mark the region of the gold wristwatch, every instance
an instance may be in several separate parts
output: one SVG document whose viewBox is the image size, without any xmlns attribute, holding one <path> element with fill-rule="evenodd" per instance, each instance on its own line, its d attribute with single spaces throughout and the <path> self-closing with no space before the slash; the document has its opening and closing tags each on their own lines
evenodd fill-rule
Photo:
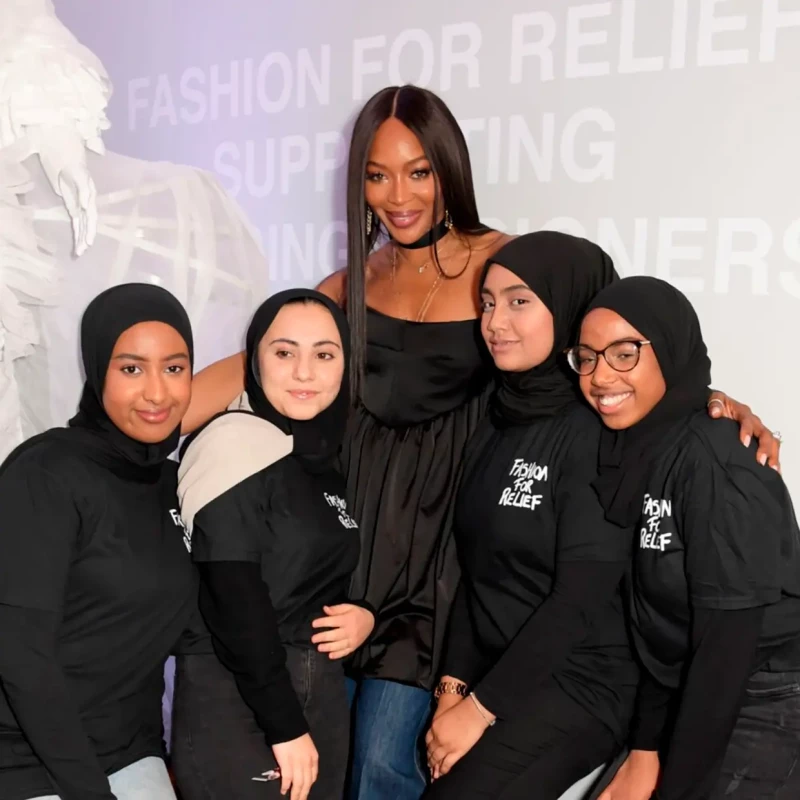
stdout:
<svg viewBox="0 0 800 800">
<path fill-rule="evenodd" d="M 465 698 L 468 694 L 468 689 L 466 683 L 455 681 L 441 681 L 436 687 L 434 691 L 434 696 L 437 700 L 444 694 L 454 694 Z"/>
</svg>

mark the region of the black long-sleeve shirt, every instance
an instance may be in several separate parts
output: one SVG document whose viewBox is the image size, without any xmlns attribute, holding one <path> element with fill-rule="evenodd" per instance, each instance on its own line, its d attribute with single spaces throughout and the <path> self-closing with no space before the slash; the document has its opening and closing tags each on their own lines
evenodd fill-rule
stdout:
<svg viewBox="0 0 800 800">
<path fill-rule="evenodd" d="M 691 658 L 681 690 L 671 690 L 658 684 L 647 672 L 643 674 L 629 741 L 631 749 L 660 750 L 664 763 L 656 797 L 672 800 L 696 800 L 710 796 L 714 789 L 730 737 L 740 710 L 746 685 L 757 656 L 757 645 L 763 619 L 762 607 L 734 611 L 698 609 L 692 625 Z"/>
<path fill-rule="evenodd" d="M 584 644 L 591 633 L 596 616 L 602 616 L 602 609 L 617 592 L 627 565 L 626 561 L 596 562 L 567 562 L 558 562 L 552 591 L 527 621 L 497 661 L 478 682 L 474 690 L 484 705 L 500 718 L 535 710 L 530 701 L 537 688 L 558 670 L 576 648 Z"/>
<path fill-rule="evenodd" d="M 779 670 L 781 653 L 795 648 L 800 632 L 800 538 L 789 498 L 779 474 L 756 463 L 753 451 L 741 447 L 735 426 L 708 420 L 704 412 L 697 415 L 673 439 L 651 471 L 637 533 L 630 599 L 634 638 L 644 669 L 630 740 L 631 748 L 661 751 L 662 773 L 656 795 L 659 800 L 701 800 L 712 793 L 738 716 L 749 676 L 757 669 L 768 669 L 771 658 Z"/>
<path fill-rule="evenodd" d="M 200 610 L 212 635 L 215 651 L 222 664 L 234 675 L 241 696 L 254 713 L 256 720 L 270 743 L 290 741 L 309 731 L 302 708 L 294 691 L 286 666 L 286 653 L 282 643 L 276 614 L 271 601 L 267 585 L 262 579 L 260 565 L 241 561 L 201 562 Z"/>
<path fill-rule="evenodd" d="M 16 800 L 57 793 L 64 800 L 113 800 L 106 776 L 146 756 L 163 756 L 161 705 L 164 661 L 187 624 L 196 603 L 196 584 L 177 507 L 175 463 L 122 473 L 110 471 L 70 445 L 69 435 L 50 438 L 46 435 L 7 464 L 0 475 L 0 684 L 0 798 Z"/>
<path fill-rule="evenodd" d="M 497 428 L 489 421 L 477 432 L 470 449 L 456 505 L 456 541 L 463 574 L 450 625 L 443 673 L 467 681 L 485 707 L 502 719 L 530 713 L 541 684 L 555 676 L 562 691 L 624 738 L 637 680 L 637 670 L 630 651 L 619 588 L 630 554 L 631 534 L 607 522 L 590 484 L 596 470 L 600 423 L 588 410 L 577 406 L 565 413 L 524 426 Z"/>
<path fill-rule="evenodd" d="M 312 649 L 313 620 L 324 615 L 323 606 L 347 602 L 350 577 L 356 565 L 360 548 L 357 527 L 348 513 L 344 499 L 344 478 L 333 469 L 310 469 L 302 459 L 288 455 L 251 474 L 200 506 L 193 519 L 192 552 L 201 572 L 200 607 L 219 659 L 234 674 L 242 699 L 250 706 L 269 744 L 293 740 L 309 730 L 285 665 L 285 645 Z M 199 436 L 193 445 L 192 463 L 205 470 L 215 455 Z"/>
</svg>

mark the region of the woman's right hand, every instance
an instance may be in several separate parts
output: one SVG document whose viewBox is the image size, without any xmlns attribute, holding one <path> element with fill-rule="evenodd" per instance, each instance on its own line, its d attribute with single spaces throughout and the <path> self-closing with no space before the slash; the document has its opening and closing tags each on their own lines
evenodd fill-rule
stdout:
<svg viewBox="0 0 800 800">
<path fill-rule="evenodd" d="M 281 772 L 281 794 L 286 795 L 291 788 L 291 800 L 307 800 L 312 786 L 317 779 L 319 758 L 317 750 L 309 734 L 305 734 L 293 740 L 272 745 L 272 750 Z"/>
<path fill-rule="evenodd" d="M 436 708 L 433 719 L 434 720 L 442 714 L 451 709 L 464 699 L 463 695 L 451 693 L 444 693 L 438 698 Z M 453 683 L 463 685 L 466 689 L 466 683 L 458 678 L 450 675 L 445 675 L 440 678 L 440 682 L 445 683 Z"/>
<path fill-rule="evenodd" d="M 462 696 L 455 694 L 448 693 L 442 695 L 438 700 L 433 720 L 454 707 L 464 700 Z"/>
</svg>

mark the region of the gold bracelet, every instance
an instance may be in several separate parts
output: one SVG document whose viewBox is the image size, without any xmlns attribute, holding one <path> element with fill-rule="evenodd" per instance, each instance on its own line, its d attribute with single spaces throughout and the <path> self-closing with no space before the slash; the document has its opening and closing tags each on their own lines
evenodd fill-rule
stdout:
<svg viewBox="0 0 800 800">
<path fill-rule="evenodd" d="M 467 686 L 465 683 L 454 681 L 443 681 L 439 683 L 434 691 L 434 696 L 437 700 L 444 694 L 453 694 L 463 697 L 467 697 Z"/>
</svg>

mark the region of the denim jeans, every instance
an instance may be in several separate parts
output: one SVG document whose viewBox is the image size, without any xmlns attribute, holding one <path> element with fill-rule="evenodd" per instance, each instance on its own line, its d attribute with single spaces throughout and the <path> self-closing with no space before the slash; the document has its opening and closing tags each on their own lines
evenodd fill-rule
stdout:
<svg viewBox="0 0 800 800">
<path fill-rule="evenodd" d="M 136 762 L 109 776 L 109 782 L 111 790 L 118 800 L 177 800 L 163 759 L 155 757 L 147 757 Z M 60 800 L 56 794 L 32 799 L 33 800 Z"/>
<path fill-rule="evenodd" d="M 763 800 L 797 800 L 800 796 L 800 672 L 775 673 L 757 672 L 751 678 L 747 687 L 746 696 L 727 749 L 719 781 L 712 797 L 716 800 Z"/>
<path fill-rule="evenodd" d="M 354 706 L 353 724 L 354 730 L 349 800 L 418 800 L 426 788 L 427 770 L 423 773 L 422 738 L 431 715 L 431 694 L 426 690 L 390 681 L 374 679 L 364 679 L 358 683 L 348 680 L 348 691 Z"/>
<path fill-rule="evenodd" d="M 251 779 L 276 766 L 275 759 L 252 712 L 242 699 L 232 675 L 222 666 L 214 655 L 183 655 L 176 658 L 172 737 L 172 768 L 182 800 L 266 800 L 279 797 L 281 781 L 259 782 Z M 349 739 L 349 713 L 342 665 L 311 649 L 286 647 L 287 665 L 294 690 L 301 704 L 319 755 L 319 776 L 310 793 L 310 800 L 341 800 L 346 776 Z"/>
</svg>

